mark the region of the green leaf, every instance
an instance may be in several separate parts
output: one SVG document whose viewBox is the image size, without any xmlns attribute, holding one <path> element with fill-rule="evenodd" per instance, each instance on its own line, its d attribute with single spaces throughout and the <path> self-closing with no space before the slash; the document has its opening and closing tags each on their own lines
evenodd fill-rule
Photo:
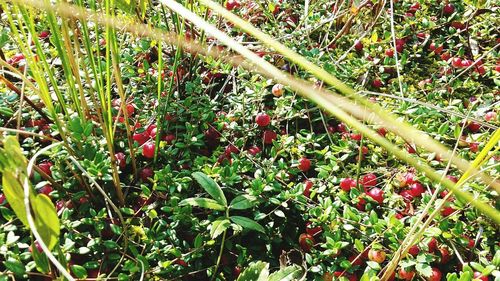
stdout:
<svg viewBox="0 0 500 281">
<path fill-rule="evenodd" d="M 43 241 L 51 251 L 58 243 L 60 231 L 60 226 L 59 221 L 55 207 L 48 196 L 44 194 L 38 194 L 35 198 L 31 203 L 34 215 L 34 219 L 35 225 Z"/>
<path fill-rule="evenodd" d="M 72 264 L 71 269 L 76 278 L 83 279 L 87 277 L 87 273 L 86 269 L 82 266 L 78 265 L 73 265 Z"/>
<path fill-rule="evenodd" d="M 430 277 L 432 274 L 432 269 L 430 265 L 421 263 L 417 263 L 415 266 L 416 271 L 421 275 L 425 277 Z"/>
<path fill-rule="evenodd" d="M 303 272 L 302 268 L 300 266 L 296 265 L 292 265 L 279 270 L 279 271 L 273 273 L 269 276 L 268 281 L 287 281 L 298 280 L 302 276 Z"/>
<path fill-rule="evenodd" d="M 256 261 L 258 262 L 251 263 L 239 276 L 237 280 L 238 281 L 266 281 L 268 280 L 269 272 L 268 267 L 269 269 L 269 264 L 261 261 Z"/>
<path fill-rule="evenodd" d="M 253 207 L 256 200 L 256 197 L 249 195 L 241 195 L 236 197 L 231 201 L 231 202 L 229 207 L 232 209 L 240 210 L 252 208 Z"/>
<path fill-rule="evenodd" d="M 212 223 L 212 226 L 210 232 L 212 239 L 214 239 L 227 229 L 230 225 L 230 221 L 226 218 L 224 217 L 220 217 Z"/>
<path fill-rule="evenodd" d="M 218 203 L 218 202 L 212 199 L 206 198 L 188 198 L 179 202 L 179 206 L 189 205 L 199 207 L 211 209 L 220 211 L 224 211 L 226 208 Z"/>
<path fill-rule="evenodd" d="M 191 174 L 204 190 L 221 205 L 227 207 L 227 201 L 222 190 L 218 184 L 212 179 L 203 173 L 199 172 L 195 172 Z"/>
<path fill-rule="evenodd" d="M 10 258 L 4 262 L 5 267 L 10 271 L 14 273 L 15 275 L 20 276 L 24 275 L 26 271 L 25 268 L 24 264 L 22 262 L 12 258 Z"/>
<path fill-rule="evenodd" d="M 265 229 L 259 224 L 253 220 L 246 217 L 238 216 L 231 216 L 230 219 L 233 222 L 245 228 L 246 228 L 260 232 L 265 234 Z"/>
<path fill-rule="evenodd" d="M 4 171 L 2 179 L 3 191 L 7 200 L 15 214 L 24 225 L 29 228 L 29 225 L 27 219 L 26 209 L 24 205 L 23 194 L 24 196 L 24 191 L 21 184 L 18 180 L 14 175 L 14 173 L 10 170 L 6 170 L 8 171 Z"/>
<path fill-rule="evenodd" d="M 49 266 L 49 262 L 47 257 L 45 253 L 44 252 L 40 252 L 37 250 L 33 250 L 32 253 L 33 259 L 35 262 L 35 263 L 37 270 L 43 273 L 49 273 L 50 269 Z M 32 249 L 36 249 L 36 244 L 35 246 L 32 242 L 31 248 L 32 246 Z"/>
</svg>

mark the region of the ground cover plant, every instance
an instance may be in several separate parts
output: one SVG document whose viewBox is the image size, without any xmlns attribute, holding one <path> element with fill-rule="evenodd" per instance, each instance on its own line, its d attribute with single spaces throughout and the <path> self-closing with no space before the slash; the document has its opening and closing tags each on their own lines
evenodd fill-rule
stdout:
<svg viewBox="0 0 500 281">
<path fill-rule="evenodd" d="M 175 1 L 74 0 L 68 1 L 1 0 L 0 5 L 0 175 L 0 280 L 461 280 L 500 280 L 499 148 L 498 111 L 500 78 L 498 4 L 493 1 L 275 1 L 271 0 Z"/>
</svg>

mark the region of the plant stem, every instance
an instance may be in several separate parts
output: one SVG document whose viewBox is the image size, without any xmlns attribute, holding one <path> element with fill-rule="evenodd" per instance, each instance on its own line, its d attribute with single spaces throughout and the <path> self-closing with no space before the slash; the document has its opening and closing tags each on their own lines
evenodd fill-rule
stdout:
<svg viewBox="0 0 500 281">
<path fill-rule="evenodd" d="M 214 271 L 212 276 L 211 281 L 214 281 L 216 278 L 222 255 L 223 255 L 224 248 L 227 231 L 227 228 L 223 233 L 221 244 L 219 253 Z M 226 218 L 229 219 L 229 209 L 226 209 Z"/>
</svg>

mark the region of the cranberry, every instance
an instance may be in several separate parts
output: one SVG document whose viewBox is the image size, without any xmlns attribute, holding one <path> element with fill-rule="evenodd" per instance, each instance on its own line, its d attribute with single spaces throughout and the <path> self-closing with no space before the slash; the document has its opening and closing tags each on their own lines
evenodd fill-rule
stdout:
<svg viewBox="0 0 500 281">
<path fill-rule="evenodd" d="M 437 248 L 437 240 L 434 238 L 433 238 L 429 241 L 428 246 L 428 252 L 431 253 L 435 252 L 435 251 Z"/>
<path fill-rule="evenodd" d="M 249 148 L 248 151 L 251 155 L 255 156 L 257 154 L 261 152 L 260 148 L 256 146 L 253 146 Z"/>
<path fill-rule="evenodd" d="M 284 91 L 284 86 L 281 84 L 275 84 L 272 88 L 272 94 L 277 97 L 279 97 L 283 95 Z"/>
<path fill-rule="evenodd" d="M 40 188 L 38 192 L 41 194 L 45 194 L 45 195 L 49 196 L 49 195 L 53 190 L 52 186 L 49 184 L 48 184 L 44 185 L 44 186 Z"/>
<path fill-rule="evenodd" d="M 363 45 L 358 39 L 357 41 L 356 39 L 355 44 L 354 46 L 356 51 L 360 52 L 362 51 L 364 46 Z"/>
<path fill-rule="evenodd" d="M 347 192 L 349 192 L 351 188 L 356 187 L 356 180 L 355 180 L 351 178 L 346 178 L 342 180 L 341 179 L 340 185 L 341 189 Z"/>
<path fill-rule="evenodd" d="M 305 157 L 301 157 L 303 158 L 299 159 L 299 163 L 298 168 L 303 172 L 305 172 L 309 170 L 311 166 L 311 161 Z"/>
<path fill-rule="evenodd" d="M 240 3 L 236 0 L 228 0 L 225 5 L 226 9 L 230 11 L 234 9 L 239 7 L 240 5 Z"/>
<path fill-rule="evenodd" d="M 307 222 L 306 225 L 306 232 L 310 235 L 315 236 L 323 231 L 321 226 L 316 226 L 315 228 L 311 222 Z"/>
<path fill-rule="evenodd" d="M 124 167 L 125 169 L 126 163 L 126 157 L 124 153 L 120 152 L 119 152 L 115 154 L 115 157 L 118 163 L 118 166 L 123 169 Z"/>
<path fill-rule="evenodd" d="M 271 120 L 268 114 L 264 113 L 261 113 L 257 114 L 255 121 L 259 127 L 264 127 L 268 125 L 269 125 Z"/>
<path fill-rule="evenodd" d="M 441 271 L 437 268 L 433 267 L 435 268 L 432 268 L 432 272 L 430 277 L 427 278 L 428 281 L 441 281 L 442 275 Z"/>
<path fill-rule="evenodd" d="M 263 134 L 263 139 L 265 144 L 272 144 L 273 141 L 277 138 L 277 134 L 273 131 L 269 130 L 265 130 Z"/>
<path fill-rule="evenodd" d="M 309 181 L 311 180 L 307 180 L 303 182 L 305 183 L 304 184 L 305 188 L 303 192 L 303 195 L 309 198 L 311 193 L 311 189 L 313 186 L 313 182 Z"/>
<path fill-rule="evenodd" d="M 408 253 L 413 256 L 415 257 L 419 254 L 420 250 L 418 246 L 419 245 L 413 245 L 413 246 L 409 248 Z"/>
<path fill-rule="evenodd" d="M 51 162 L 47 161 L 45 162 L 43 162 L 38 165 L 38 166 L 43 172 L 49 176 L 52 176 L 51 170 L 50 168 L 54 165 Z"/>
<path fill-rule="evenodd" d="M 384 199 L 383 197 L 384 191 L 379 188 L 375 187 L 371 189 L 366 193 L 371 197 L 371 198 L 380 204 L 382 204 Z"/>
<path fill-rule="evenodd" d="M 374 81 L 373 79 L 372 85 L 373 87 L 378 88 L 382 87 L 383 85 L 382 81 L 379 79 L 375 79 Z"/>
<path fill-rule="evenodd" d="M 455 7 L 450 3 L 449 3 L 445 5 L 442 10 L 443 14 L 447 16 L 451 15 L 455 10 Z"/>
<path fill-rule="evenodd" d="M 377 182 L 377 177 L 375 174 L 371 173 L 364 175 L 362 179 L 361 184 L 365 187 L 372 187 L 376 186 Z"/>
<path fill-rule="evenodd" d="M 418 182 L 415 182 L 409 186 L 409 192 L 415 197 L 420 197 L 425 191 L 425 190 L 422 184 Z"/>
<path fill-rule="evenodd" d="M 452 61 L 452 66 L 456 68 L 458 68 L 462 67 L 462 60 L 459 58 L 453 58 Z"/>
<path fill-rule="evenodd" d="M 413 194 L 408 190 L 403 190 L 400 194 L 405 200 L 406 201 L 412 201 L 414 198 Z"/>
<path fill-rule="evenodd" d="M 404 280 L 408 280 L 408 281 L 413 279 L 415 275 L 415 272 L 410 270 L 406 271 L 404 268 L 400 268 L 398 274 L 400 279 Z"/>
<path fill-rule="evenodd" d="M 491 111 L 486 113 L 484 119 L 489 122 L 490 121 L 496 121 L 497 119 L 497 113 L 493 111 Z"/>
<path fill-rule="evenodd" d="M 446 217 L 450 215 L 456 211 L 454 208 L 447 206 L 449 207 L 445 207 L 441 210 L 441 214 Z"/>
<path fill-rule="evenodd" d="M 479 272 L 474 272 L 473 276 L 475 280 L 476 279 L 480 279 L 482 281 L 487 281 L 489 280 L 488 276 L 485 276 L 483 275 Z"/>
<path fill-rule="evenodd" d="M 143 168 L 140 172 L 140 177 L 143 181 L 147 181 L 149 179 L 147 178 L 152 178 L 154 174 L 152 168 L 146 167 L 147 168 Z"/>
<path fill-rule="evenodd" d="M 394 55 L 394 51 L 391 47 L 390 49 L 386 49 L 385 51 L 385 55 L 390 58 L 392 58 Z"/>
<path fill-rule="evenodd" d="M 149 142 L 143 145 L 143 151 L 142 153 L 144 157 L 148 158 L 152 158 L 154 157 L 155 149 L 155 143 L 151 142 Z"/>
<path fill-rule="evenodd" d="M 304 233 L 299 236 L 299 244 L 301 248 L 304 252 L 309 252 L 312 247 L 314 246 L 315 242 L 314 237 L 311 235 L 307 233 Z"/>
</svg>

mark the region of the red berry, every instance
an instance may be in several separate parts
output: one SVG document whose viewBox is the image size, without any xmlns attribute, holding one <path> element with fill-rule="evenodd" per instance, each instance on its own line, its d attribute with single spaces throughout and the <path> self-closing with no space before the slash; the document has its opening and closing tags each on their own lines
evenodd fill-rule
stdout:
<svg viewBox="0 0 500 281">
<path fill-rule="evenodd" d="M 361 184 L 365 187 L 373 187 L 377 185 L 377 177 L 375 174 L 371 173 L 364 175 L 362 179 Z"/>
<path fill-rule="evenodd" d="M 140 177 L 143 181 L 147 181 L 149 179 L 147 178 L 152 178 L 154 174 L 152 169 L 148 167 L 146 167 L 140 171 Z"/>
<path fill-rule="evenodd" d="M 226 9 L 230 11 L 234 9 L 239 7 L 240 5 L 240 3 L 238 1 L 234 0 L 228 0 L 226 3 Z"/>
<path fill-rule="evenodd" d="M 413 194 L 408 190 L 403 190 L 403 192 L 402 190 L 400 194 L 404 199 L 406 201 L 412 201 L 414 198 Z"/>
<path fill-rule="evenodd" d="M 375 79 L 374 81 L 373 79 L 372 85 L 373 87 L 378 88 L 382 87 L 383 85 L 382 81 L 379 79 Z"/>
<path fill-rule="evenodd" d="M 385 136 L 387 133 L 387 129 L 386 129 L 382 127 L 377 130 L 377 131 L 380 135 L 385 137 Z"/>
<path fill-rule="evenodd" d="M 341 179 L 340 185 L 341 189 L 347 192 L 349 192 L 351 188 L 356 187 L 356 180 L 355 180 L 351 178 L 346 178 L 342 180 Z"/>
<path fill-rule="evenodd" d="M 385 51 L 385 55 L 388 57 L 392 58 L 394 55 L 394 51 L 391 47 L 390 49 L 386 49 Z"/>
<path fill-rule="evenodd" d="M 380 188 L 375 187 L 371 189 L 370 189 L 367 193 L 371 198 L 380 204 L 382 204 L 384 199 L 383 197 L 384 193 Z"/>
<path fill-rule="evenodd" d="M 493 111 L 489 111 L 491 112 L 486 113 L 484 119 L 485 117 L 485 120 L 489 122 L 490 121 L 496 121 L 497 119 L 497 113 Z"/>
<path fill-rule="evenodd" d="M 443 8 L 443 11 L 442 9 L 443 14 L 448 16 L 452 14 L 455 10 L 454 6 L 450 3 L 446 4 Z"/>
<path fill-rule="evenodd" d="M 415 197 L 420 197 L 425 191 L 425 190 L 422 184 L 418 182 L 415 182 L 409 186 L 409 192 Z"/>
<path fill-rule="evenodd" d="M 52 186 L 49 184 L 48 184 L 44 185 L 44 186 L 40 188 L 38 192 L 41 194 L 45 194 L 45 195 L 49 196 L 49 195 L 53 190 Z"/>
<path fill-rule="evenodd" d="M 470 143 L 469 146 L 470 151 L 475 153 L 478 152 L 479 148 L 479 143 L 473 142 L 474 143 Z"/>
<path fill-rule="evenodd" d="M 322 232 L 322 227 L 320 226 L 313 227 L 312 223 L 311 222 L 307 222 L 306 225 L 306 230 L 307 234 L 314 236 Z"/>
<path fill-rule="evenodd" d="M 345 124 L 343 123 L 339 123 L 337 126 L 337 131 L 341 133 L 343 133 L 347 132 L 347 129 Z"/>
<path fill-rule="evenodd" d="M 354 46 L 356 51 L 360 52 L 362 51 L 364 46 L 363 45 L 358 39 L 357 41 L 356 39 L 355 44 Z"/>
<path fill-rule="evenodd" d="M 6 201 L 6 198 L 4 194 L 2 193 L 0 193 L 0 206 L 3 206 Z M 9 203 L 5 204 L 7 206 L 8 204 Z"/>
<path fill-rule="evenodd" d="M 470 131 L 476 133 L 474 132 L 478 132 L 480 130 L 481 126 L 480 124 L 472 121 L 467 125 L 469 126 L 467 126 Z"/>
<path fill-rule="evenodd" d="M 456 211 L 454 208 L 450 207 L 445 207 L 441 210 L 441 214 L 446 217 L 450 215 Z"/>
<path fill-rule="evenodd" d="M 431 253 L 435 252 L 435 251 L 437 248 L 437 240 L 434 238 L 433 238 L 429 241 L 428 246 L 428 252 Z"/>
<path fill-rule="evenodd" d="M 172 144 L 173 142 L 176 138 L 177 137 L 173 134 L 167 134 L 169 135 L 165 135 L 163 138 L 164 141 L 168 144 Z"/>
<path fill-rule="evenodd" d="M 155 149 L 155 144 L 153 142 L 149 142 L 143 145 L 143 152 L 142 152 L 144 157 L 148 158 L 152 158 L 154 157 Z"/>
<path fill-rule="evenodd" d="M 137 142 L 139 145 L 143 145 L 149 138 L 149 134 L 146 133 L 148 132 L 144 132 L 142 133 L 135 133 L 133 136 L 133 140 Z"/>
<path fill-rule="evenodd" d="M 396 44 L 396 50 L 398 53 L 402 53 L 404 50 L 404 43 L 400 44 Z"/>
<path fill-rule="evenodd" d="M 441 54 L 441 56 L 440 56 L 442 60 L 447 61 L 451 58 L 451 57 L 450 53 L 446 52 L 446 53 Z"/>
<path fill-rule="evenodd" d="M 452 66 L 456 68 L 458 68 L 462 67 L 462 60 L 459 58 L 453 58 L 452 61 Z"/>
<path fill-rule="evenodd" d="M 269 125 L 271 120 L 268 114 L 264 113 L 261 113 L 257 114 L 255 121 L 259 127 L 264 127 L 268 125 Z"/>
<path fill-rule="evenodd" d="M 233 275 L 235 278 L 239 276 L 241 272 L 241 267 L 237 266 L 236 265 L 233 269 Z"/>
<path fill-rule="evenodd" d="M 421 8 L 420 4 L 417 2 L 413 4 L 412 4 L 409 10 L 409 12 L 414 13 Z"/>
<path fill-rule="evenodd" d="M 313 186 L 313 182 L 309 181 L 311 180 L 307 180 L 303 182 L 305 183 L 304 184 L 305 188 L 303 192 L 303 195 L 309 198 L 311 193 L 311 189 Z"/>
<path fill-rule="evenodd" d="M 362 137 L 362 135 L 360 134 L 351 133 L 350 136 L 351 139 L 355 141 L 360 141 Z"/>
<path fill-rule="evenodd" d="M 363 259 L 362 257 L 358 257 L 358 255 L 356 254 L 354 254 L 350 256 L 349 255 L 348 259 L 351 263 L 352 266 L 361 266 L 363 263 Z"/>
<path fill-rule="evenodd" d="M 473 277 L 475 278 L 473 279 L 478 279 L 482 281 L 486 281 L 490 280 L 488 278 L 488 276 L 484 276 L 479 272 L 474 272 Z"/>
<path fill-rule="evenodd" d="M 435 268 L 432 268 L 432 272 L 430 277 L 427 278 L 428 281 L 441 281 L 442 275 L 441 271 L 437 268 L 433 267 Z"/>
<path fill-rule="evenodd" d="M 450 260 L 451 259 L 450 254 L 447 248 L 444 247 L 440 247 L 439 250 L 441 254 L 441 258 L 440 263 L 443 264 L 447 264 Z"/>
<path fill-rule="evenodd" d="M 403 268 L 400 268 L 398 274 L 400 279 L 405 280 L 412 280 L 415 275 L 415 272 L 410 270 L 408 270 L 408 271 Z"/>
<path fill-rule="evenodd" d="M 311 166 L 311 161 L 308 159 L 304 157 L 303 156 L 300 160 L 299 158 L 299 163 L 298 168 L 303 172 L 305 172 L 309 170 Z"/>
<path fill-rule="evenodd" d="M 50 34 L 50 32 L 46 30 L 45 31 L 41 31 L 39 34 L 39 38 L 42 39 L 43 39 L 47 38 Z"/>
<path fill-rule="evenodd" d="M 458 181 L 458 178 L 454 176 L 450 175 L 445 176 L 448 177 L 446 178 L 455 183 L 459 182 Z"/>
<path fill-rule="evenodd" d="M 127 112 L 128 116 L 132 116 L 134 114 L 135 110 L 135 108 L 133 104 L 127 104 L 126 107 Z"/>
<path fill-rule="evenodd" d="M 255 156 L 257 154 L 261 152 L 260 148 L 256 146 L 253 146 L 249 148 L 248 151 L 251 155 Z"/>
<path fill-rule="evenodd" d="M 229 146 L 226 146 L 225 150 L 225 154 L 226 156 L 230 156 L 231 154 L 235 153 L 235 154 L 240 152 L 238 148 L 235 146 L 231 144 L 227 145 Z"/>
<path fill-rule="evenodd" d="M 263 134 L 263 139 L 265 144 L 272 144 L 273 141 L 277 138 L 277 134 L 273 131 L 269 130 L 265 130 Z"/>
<path fill-rule="evenodd" d="M 54 165 L 50 162 L 48 161 L 44 162 L 43 162 L 38 165 L 38 166 L 43 172 L 49 176 L 53 176 L 52 175 L 50 167 Z"/>
<path fill-rule="evenodd" d="M 314 246 L 315 242 L 314 237 L 311 235 L 307 233 L 302 233 L 299 237 L 299 244 L 301 248 L 304 252 L 309 252 L 312 247 Z"/>
<path fill-rule="evenodd" d="M 123 169 L 124 167 L 125 169 L 126 163 L 126 157 L 124 153 L 120 152 L 119 152 L 115 154 L 115 157 L 118 163 L 118 166 Z"/>
<path fill-rule="evenodd" d="M 462 60 L 461 65 L 461 66 L 465 68 L 470 67 L 473 63 L 473 61 L 466 59 L 464 60 Z"/>
<path fill-rule="evenodd" d="M 419 245 L 413 245 L 413 246 L 409 248 L 408 253 L 415 257 L 419 254 L 420 250 L 418 246 Z"/>
</svg>

